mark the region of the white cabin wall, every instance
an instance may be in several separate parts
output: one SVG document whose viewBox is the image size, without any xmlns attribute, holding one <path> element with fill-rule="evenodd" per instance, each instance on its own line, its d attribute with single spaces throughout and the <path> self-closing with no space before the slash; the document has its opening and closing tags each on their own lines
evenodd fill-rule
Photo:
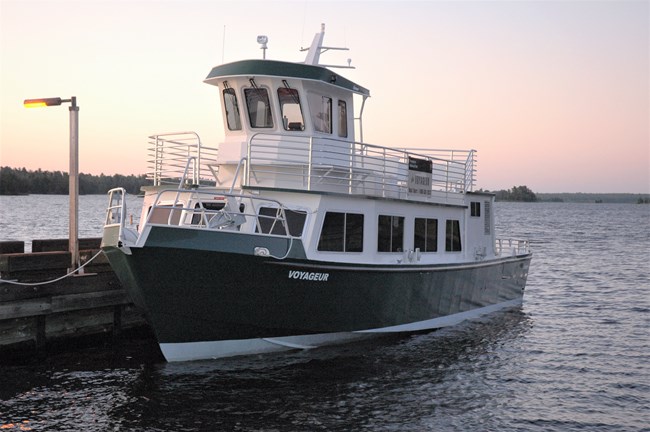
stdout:
<svg viewBox="0 0 650 432">
<path fill-rule="evenodd" d="M 482 194 L 474 193 L 466 195 L 466 204 L 468 207 L 466 213 L 465 233 L 466 244 L 472 244 L 472 250 L 467 250 L 467 258 L 470 259 L 474 258 L 479 260 L 488 256 L 492 256 L 494 252 L 495 233 L 494 232 L 494 196 L 487 194 Z M 471 216 L 471 202 L 480 203 L 480 216 Z"/>
<path fill-rule="evenodd" d="M 359 200 L 352 197 L 344 197 L 332 195 L 323 195 L 318 211 L 311 220 L 312 225 L 309 234 L 305 233 L 305 245 L 307 254 L 310 259 L 360 263 L 371 262 L 392 265 L 400 263 L 405 265 L 414 264 L 437 264 L 455 262 L 464 262 L 475 253 L 473 249 L 468 251 L 469 240 L 466 236 L 466 209 L 462 206 L 451 206 L 423 205 L 419 203 L 407 203 L 394 200 Z M 363 252 L 325 252 L 317 250 L 322 224 L 327 211 L 332 211 L 346 213 L 364 213 L 364 227 Z M 402 252 L 378 252 L 378 215 L 404 217 L 404 231 Z M 414 240 L 414 218 L 438 219 L 437 244 L 437 252 L 420 252 L 420 261 L 407 259 L 409 252 L 415 253 Z M 462 250 L 458 252 L 445 252 L 446 226 L 446 220 L 459 220 L 462 237 Z"/>
</svg>

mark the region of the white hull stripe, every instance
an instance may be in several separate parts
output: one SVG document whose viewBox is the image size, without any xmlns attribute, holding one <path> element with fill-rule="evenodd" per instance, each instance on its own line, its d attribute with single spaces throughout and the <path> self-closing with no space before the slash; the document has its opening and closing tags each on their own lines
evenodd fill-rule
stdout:
<svg viewBox="0 0 650 432">
<path fill-rule="evenodd" d="M 445 327 L 458 324 L 463 321 L 491 313 L 504 308 L 517 306 L 522 304 L 522 299 L 520 298 L 464 312 L 427 320 L 406 324 L 380 328 L 358 331 L 358 333 L 380 333 L 417 331 Z"/>
<path fill-rule="evenodd" d="M 455 325 L 463 321 L 481 316 L 501 309 L 520 305 L 523 299 L 516 299 L 497 304 L 447 316 L 401 325 L 350 332 L 329 333 L 270 338 L 264 338 L 178 343 L 161 343 L 160 348 L 167 361 L 187 361 L 266 353 L 296 349 L 308 349 L 366 338 L 378 333 L 418 331 Z"/>
</svg>

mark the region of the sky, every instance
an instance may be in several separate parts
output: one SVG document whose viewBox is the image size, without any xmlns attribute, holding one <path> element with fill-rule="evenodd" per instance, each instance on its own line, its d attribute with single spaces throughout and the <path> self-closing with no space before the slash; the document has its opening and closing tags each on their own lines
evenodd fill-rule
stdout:
<svg viewBox="0 0 650 432">
<path fill-rule="evenodd" d="M 372 92 L 364 110 L 364 142 L 383 146 L 478 150 L 477 188 L 497 190 L 526 185 L 535 192 L 650 193 L 650 1 L 550 1 L 339 1 L 99 0 L 0 0 L 0 167 L 69 171 L 69 127 L 67 106 L 27 110 L 21 103 L 28 98 L 76 96 L 79 107 L 79 171 L 92 174 L 141 174 L 146 172 L 147 136 L 163 132 L 196 131 L 205 145 L 217 146 L 224 136 L 217 88 L 202 82 L 213 66 L 247 58 L 262 58 L 256 35 L 268 35 L 267 59 L 301 61 L 321 23 L 326 23 L 325 45 L 349 47 L 351 51 L 331 51 L 320 57 L 323 64 L 346 64 L 349 57 L 356 69 L 336 71 Z"/>
</svg>

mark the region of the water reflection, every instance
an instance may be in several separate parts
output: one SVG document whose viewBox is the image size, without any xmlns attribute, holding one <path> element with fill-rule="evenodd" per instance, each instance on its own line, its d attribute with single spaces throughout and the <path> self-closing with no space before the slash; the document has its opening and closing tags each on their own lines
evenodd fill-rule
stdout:
<svg viewBox="0 0 650 432">
<path fill-rule="evenodd" d="M 353 344 L 287 353 L 184 363 L 160 363 L 143 367 L 125 390 L 127 403 L 113 407 L 109 414 L 114 418 L 143 427 L 152 422 L 170 429 L 197 430 L 353 430 L 364 428 L 376 430 L 391 424 L 426 430 L 435 425 L 434 419 L 441 412 L 449 414 L 475 409 L 487 410 L 508 392 L 500 374 L 493 373 L 510 363 L 514 347 L 533 324 L 530 318 L 521 308 L 517 308 L 452 329 L 414 335 L 389 336 Z"/>
</svg>

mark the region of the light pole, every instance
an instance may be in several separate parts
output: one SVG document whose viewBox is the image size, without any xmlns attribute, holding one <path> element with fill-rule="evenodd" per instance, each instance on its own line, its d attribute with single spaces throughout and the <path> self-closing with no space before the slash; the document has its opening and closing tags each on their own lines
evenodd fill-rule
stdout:
<svg viewBox="0 0 650 432">
<path fill-rule="evenodd" d="M 71 255 L 71 267 L 68 271 L 73 271 L 79 268 L 80 264 L 78 241 L 78 197 L 79 193 L 78 170 L 79 163 L 78 158 L 78 118 L 79 108 L 76 103 L 76 97 L 72 96 L 70 99 L 54 98 L 28 99 L 24 101 L 24 107 L 31 107 L 59 106 L 63 103 L 72 103 L 69 108 L 70 116 L 70 147 L 69 170 L 69 251 Z"/>
</svg>

